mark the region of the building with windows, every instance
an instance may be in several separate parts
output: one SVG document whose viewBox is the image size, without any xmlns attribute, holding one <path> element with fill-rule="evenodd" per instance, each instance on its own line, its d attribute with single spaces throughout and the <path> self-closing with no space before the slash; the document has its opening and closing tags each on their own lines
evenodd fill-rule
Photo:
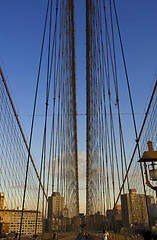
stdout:
<svg viewBox="0 0 157 240">
<path fill-rule="evenodd" d="M 63 222 L 64 208 L 64 197 L 61 197 L 60 193 L 58 192 L 53 192 L 53 194 L 49 197 L 48 198 L 48 220 L 47 218 L 48 224 L 48 228 L 47 228 L 49 232 L 55 230 L 57 231 L 58 230 L 62 227 Z"/>
<path fill-rule="evenodd" d="M 64 197 L 61 197 L 60 193 L 56 192 L 52 192 L 54 193 L 49 197 L 48 198 L 48 218 L 61 218 L 63 216 L 64 204 Z"/>
<path fill-rule="evenodd" d="M 0 217 L 2 224 L 2 232 L 6 233 L 13 232 L 19 233 L 20 229 L 21 215 L 22 210 L 8 209 L 0 209 Z M 23 216 L 22 229 L 22 234 L 29 236 L 34 235 L 35 231 L 36 219 L 36 214 L 37 212 L 33 210 L 24 210 Z M 39 234 L 42 233 L 42 215 L 39 211 L 38 213 L 37 232 L 35 233 Z"/>
<path fill-rule="evenodd" d="M 3 192 L 0 192 L 0 209 L 4 209 L 5 207 L 5 196 Z"/>
<path fill-rule="evenodd" d="M 123 226 L 126 227 L 130 228 L 131 227 L 147 227 L 148 225 L 148 218 L 146 202 L 145 195 L 143 194 L 138 194 L 136 193 L 136 189 L 130 189 L 129 192 L 129 194 L 125 194 L 121 195 L 121 202 L 122 212 Z"/>
<path fill-rule="evenodd" d="M 115 220 L 120 220 L 121 222 L 122 218 L 121 205 L 119 204 L 117 204 L 114 210 L 112 209 L 108 209 L 106 212 L 106 220 L 109 221 L 114 217 Z"/>
<path fill-rule="evenodd" d="M 150 195 L 148 195 L 147 197 L 146 195 L 148 206 L 150 204 L 154 204 L 155 202 L 154 196 Z"/>
<path fill-rule="evenodd" d="M 150 195 L 148 195 L 147 198 L 148 207 L 149 211 L 149 215 L 151 224 L 151 226 L 153 226 L 157 227 L 157 223 L 156 225 L 157 221 L 157 203 L 155 203 L 155 201 L 154 196 Z"/>
</svg>

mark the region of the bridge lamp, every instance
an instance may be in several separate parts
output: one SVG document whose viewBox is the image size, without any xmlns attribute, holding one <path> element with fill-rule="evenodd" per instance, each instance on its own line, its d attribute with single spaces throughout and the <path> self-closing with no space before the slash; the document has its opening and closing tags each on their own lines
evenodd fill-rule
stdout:
<svg viewBox="0 0 157 240">
<path fill-rule="evenodd" d="M 145 173 L 146 182 L 147 186 L 156 191 L 156 195 L 157 193 L 157 186 L 153 186 L 150 182 L 150 181 L 151 180 L 152 181 L 157 181 L 157 151 L 154 151 L 153 146 L 151 141 L 148 141 L 148 147 L 149 151 L 145 151 L 143 154 L 142 158 L 140 158 L 138 162 L 144 163 Z M 149 178 L 148 179 L 148 175 L 148 171 L 149 171 Z"/>
</svg>

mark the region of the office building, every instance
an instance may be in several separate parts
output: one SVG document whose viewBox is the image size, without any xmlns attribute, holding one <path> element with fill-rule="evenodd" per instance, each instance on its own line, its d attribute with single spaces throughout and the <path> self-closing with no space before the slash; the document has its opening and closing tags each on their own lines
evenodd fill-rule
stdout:
<svg viewBox="0 0 157 240">
<path fill-rule="evenodd" d="M 155 201 L 154 196 L 148 195 L 147 198 L 148 207 L 149 211 L 149 215 L 151 223 L 152 226 L 156 226 L 157 220 L 157 203 L 155 203 Z"/>
<path fill-rule="evenodd" d="M 64 204 L 64 197 L 61 197 L 60 193 L 56 192 L 52 192 L 54 193 L 48 198 L 48 218 L 61 218 L 63 216 Z"/>
<path fill-rule="evenodd" d="M 53 230 L 57 231 L 62 228 L 64 211 L 64 197 L 61 197 L 60 193 L 56 192 L 52 192 L 54 193 L 49 197 L 48 198 L 48 217 L 47 222 L 48 220 L 48 227 L 47 225 L 48 232 L 55 231 Z"/>
<path fill-rule="evenodd" d="M 148 206 L 150 204 L 154 204 L 155 202 L 154 196 L 150 195 L 148 195 L 147 197 L 146 195 Z"/>
<path fill-rule="evenodd" d="M 5 196 L 3 192 L 0 192 L 0 209 L 4 209 L 5 207 Z"/>
<path fill-rule="evenodd" d="M 129 194 L 125 194 L 121 195 L 121 202 L 122 212 L 123 226 L 126 227 L 147 227 L 148 225 L 148 218 L 146 202 L 145 195 L 143 194 L 137 194 L 135 189 L 130 189 L 129 192 Z"/>
<path fill-rule="evenodd" d="M 2 224 L 2 232 L 6 233 L 13 232 L 19 233 L 20 229 L 21 215 L 21 210 L 9 209 L 0 209 L 0 217 Z M 35 231 L 36 217 L 36 211 L 30 210 L 24 210 L 23 216 L 22 233 L 23 234 L 29 236 L 34 235 Z M 37 234 L 43 233 L 42 232 L 42 215 L 39 211 L 38 214 L 37 230 Z"/>
<path fill-rule="evenodd" d="M 119 204 L 117 204 L 114 210 L 112 209 L 108 209 L 106 212 L 106 220 L 109 221 L 113 218 L 116 220 L 122 220 L 122 218 L 121 205 Z"/>
</svg>

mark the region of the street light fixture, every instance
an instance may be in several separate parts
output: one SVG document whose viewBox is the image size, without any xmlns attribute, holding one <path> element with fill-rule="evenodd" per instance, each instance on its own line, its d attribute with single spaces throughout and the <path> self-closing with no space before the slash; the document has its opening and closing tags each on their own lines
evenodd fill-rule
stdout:
<svg viewBox="0 0 157 240">
<path fill-rule="evenodd" d="M 144 163 L 145 173 L 146 182 L 147 186 L 154 190 L 154 192 L 155 190 L 157 195 L 157 186 L 153 186 L 150 181 L 151 180 L 152 181 L 157 181 L 157 163 L 156 165 L 157 159 L 157 151 L 154 151 L 153 146 L 151 141 L 148 141 L 148 147 L 149 151 L 145 151 L 143 154 L 142 158 L 140 158 L 138 162 L 143 163 Z M 149 178 L 148 177 L 148 169 L 149 171 Z M 150 178 L 150 180 L 149 179 Z"/>
</svg>

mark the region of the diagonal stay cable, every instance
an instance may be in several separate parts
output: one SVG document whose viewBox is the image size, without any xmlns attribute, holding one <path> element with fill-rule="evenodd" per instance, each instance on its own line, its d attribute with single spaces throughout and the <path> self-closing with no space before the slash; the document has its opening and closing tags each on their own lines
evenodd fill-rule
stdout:
<svg viewBox="0 0 157 240">
<path fill-rule="evenodd" d="M 140 140 L 145 124 L 150 110 L 151 105 L 153 101 L 154 96 L 157 88 L 157 79 L 153 90 L 153 91 L 149 104 L 147 110 L 145 114 L 145 116 L 140 132 L 138 137 L 138 141 Z M 138 147 L 138 143 L 139 142 L 137 142 L 134 149 L 130 162 L 128 166 L 127 171 L 122 184 L 121 188 L 114 206 L 115 209 L 116 205 L 117 204 L 121 194 L 123 188 L 128 174 L 134 158 L 136 151 Z"/>
</svg>

